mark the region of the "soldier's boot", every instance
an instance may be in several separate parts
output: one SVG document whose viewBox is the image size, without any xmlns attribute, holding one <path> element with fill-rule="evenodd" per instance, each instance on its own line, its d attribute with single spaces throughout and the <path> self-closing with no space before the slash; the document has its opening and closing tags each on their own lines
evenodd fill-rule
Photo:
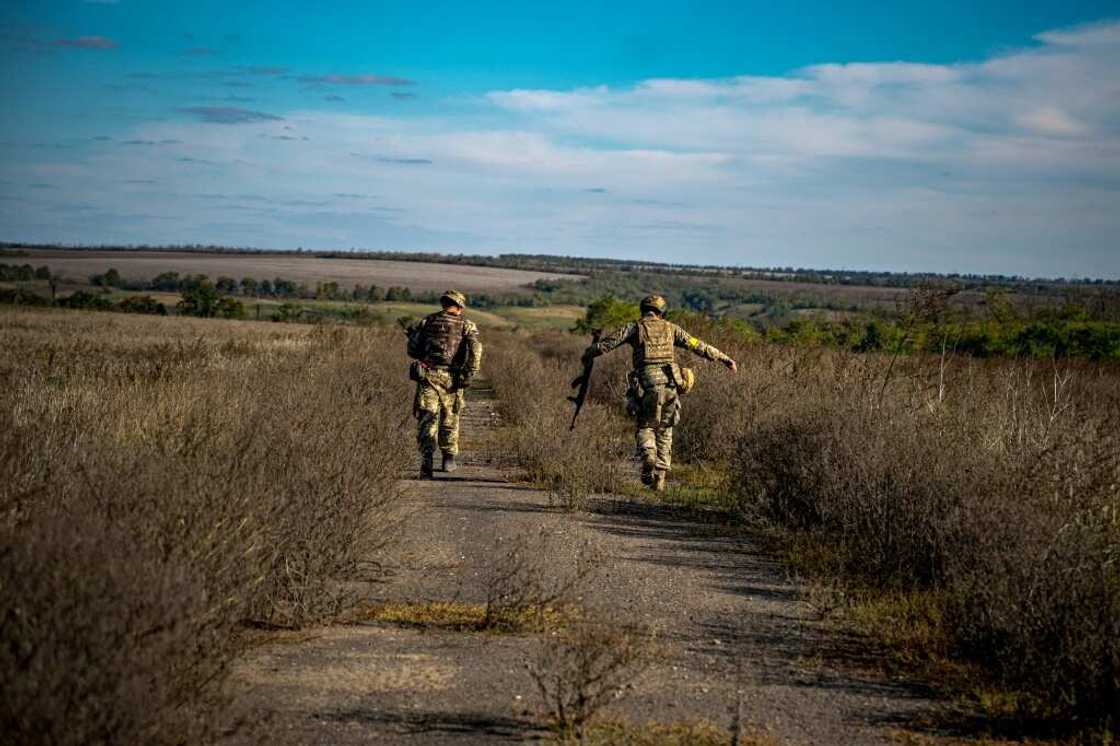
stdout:
<svg viewBox="0 0 1120 746">
<path fill-rule="evenodd" d="M 458 467 L 455 454 L 447 451 L 444 451 L 442 455 L 442 471 L 449 473 L 456 471 Z"/>
<path fill-rule="evenodd" d="M 662 469 L 656 469 L 653 474 L 650 487 L 651 486 L 654 491 L 663 492 L 666 490 L 667 482 L 667 471 Z"/>
<path fill-rule="evenodd" d="M 654 475 L 656 470 L 654 461 L 643 459 L 641 469 L 641 473 L 640 477 L 642 484 L 648 487 L 652 487 L 653 485 Z"/>
<path fill-rule="evenodd" d="M 431 452 L 426 452 L 422 454 L 422 461 L 420 469 L 420 479 L 430 479 L 434 478 L 434 454 Z"/>
</svg>

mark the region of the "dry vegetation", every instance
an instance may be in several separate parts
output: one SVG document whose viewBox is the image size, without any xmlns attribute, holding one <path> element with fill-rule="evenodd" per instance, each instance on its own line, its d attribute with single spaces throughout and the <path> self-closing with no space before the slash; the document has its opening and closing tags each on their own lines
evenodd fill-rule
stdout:
<svg viewBox="0 0 1120 746">
<path fill-rule="evenodd" d="M 569 430 L 573 408 L 566 398 L 573 392 L 568 383 L 580 372 L 579 356 L 583 345 L 578 337 L 560 331 L 524 337 L 509 335 L 492 335 L 488 341 L 487 374 L 494 385 L 505 427 L 501 434 L 505 448 L 529 479 L 547 489 L 560 505 L 571 510 L 581 508 L 592 494 L 617 492 L 623 489 L 631 469 L 629 463 L 634 444 L 624 438 L 626 424 L 618 414 L 607 407 L 585 406 L 574 431 Z M 622 370 L 609 358 L 598 364 L 591 397 L 611 397 L 601 387 L 607 383 L 620 398 L 622 389 L 614 391 Z"/>
<path fill-rule="evenodd" d="M 410 399 L 398 331 L 390 329 L 294 326 L 54 312 L 0 313 L 5 343 L 0 359 L 0 673 L 7 682 L 0 727 L 24 742 L 179 742 L 212 739 L 237 725 L 218 693 L 242 624 L 300 627 L 345 612 L 366 551 L 385 536 L 397 479 L 411 453 Z M 698 480 L 741 516 L 780 529 L 796 567 L 823 581 L 812 602 L 823 615 L 843 609 L 912 656 L 968 660 L 983 667 L 1009 712 L 1021 721 L 1116 732 L 1120 718 L 1120 370 L 1103 364 L 873 355 L 745 343 L 733 326 L 690 320 L 688 328 L 740 360 L 739 376 L 698 360 L 699 385 L 686 399 L 676 441 L 677 481 Z M 491 332 L 485 362 L 506 427 L 499 434 L 520 469 L 568 509 L 588 508 L 590 496 L 633 491 L 633 431 L 622 410 L 626 351 L 598 359 L 589 403 L 572 433 L 567 397 L 585 340 L 559 332 L 525 335 Z M 640 636 L 606 637 L 591 619 L 574 615 L 552 625 L 545 617 L 575 598 L 594 565 L 590 551 L 569 580 L 542 574 L 537 537 L 518 537 L 495 548 L 487 602 L 467 608 L 377 608 L 368 618 L 456 629 L 549 629 L 532 673 L 559 734 L 594 736 L 588 719 L 642 664 Z"/>
<path fill-rule="evenodd" d="M 655 651 L 653 639 L 648 631 L 626 627 L 615 622 L 583 621 L 541 637 L 537 656 L 526 665 L 542 703 L 542 714 L 560 740 L 566 743 L 583 743 L 592 720 L 603 708 L 626 693 L 633 682 L 652 661 Z"/>
<path fill-rule="evenodd" d="M 213 739 L 237 725 L 218 693 L 245 622 L 296 628 L 344 611 L 368 548 L 385 538 L 396 482 L 411 451 L 403 361 L 381 351 L 400 347 L 391 331 L 315 328 L 55 312 L 0 313 L 5 342 L 0 362 L 0 587 L 0 674 L 6 683 L 0 711 L 0 730 L 20 743 L 192 743 Z"/>
<path fill-rule="evenodd" d="M 1120 729 L 1120 372 L 1113 366 L 1063 361 L 983 361 L 960 357 L 860 355 L 819 349 L 744 345 L 731 327 L 690 320 L 690 329 L 740 360 L 741 372 L 734 378 L 701 363 L 698 389 L 686 398 L 675 450 L 678 461 L 716 486 L 741 516 L 783 528 L 795 564 L 834 587 L 823 604 L 826 612 L 858 598 L 866 626 L 908 630 L 905 642 L 913 656 L 942 656 L 977 662 L 1007 694 L 1014 719 L 1046 728 Z M 578 508 L 590 493 L 618 490 L 631 481 L 626 462 L 633 454 L 631 431 L 621 416 L 623 351 L 606 358 L 593 388 L 599 405 L 586 408 L 574 437 L 567 434 L 566 384 L 578 367 L 579 340 L 538 336 L 528 341 L 538 354 L 525 363 L 510 350 L 491 358 L 496 390 L 514 427 L 516 453 L 526 473 Z"/>
</svg>

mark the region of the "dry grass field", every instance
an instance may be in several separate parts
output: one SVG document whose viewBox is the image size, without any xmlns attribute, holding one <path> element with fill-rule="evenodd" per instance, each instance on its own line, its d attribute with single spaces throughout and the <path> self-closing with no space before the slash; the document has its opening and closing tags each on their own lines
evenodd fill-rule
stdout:
<svg viewBox="0 0 1120 746">
<path fill-rule="evenodd" d="M 113 267 L 127 280 L 149 280 L 162 272 L 173 271 L 182 274 L 204 274 L 213 279 L 223 275 L 238 279 L 249 276 L 259 279 L 279 277 L 312 285 L 321 282 L 338 282 L 340 287 L 349 288 L 356 284 L 407 287 L 416 291 L 439 291 L 453 286 L 466 292 L 507 292 L 519 290 L 539 279 L 576 277 L 572 275 L 551 274 L 499 268 L 397 261 L 320 258 L 293 253 L 277 254 L 228 254 L 161 251 L 98 251 L 32 250 L 18 260 L 36 266 L 45 265 L 62 277 L 82 280 Z"/>
<path fill-rule="evenodd" d="M 400 330 L 389 324 L 309 325 L 15 309 L 0 313 L 0 610 L 0 674 L 10 685 L 0 705 L 0 730 L 51 743 L 172 743 L 204 741 L 230 721 L 218 692 L 244 623 L 295 628 L 338 617 L 368 549 L 388 536 L 400 477 L 413 461 L 411 397 Z M 820 608 L 856 617 L 914 662 L 959 662 L 983 670 L 993 717 L 1062 731 L 1115 731 L 1120 714 L 1120 369 L 1104 363 L 867 354 L 747 343 L 732 325 L 693 319 L 689 329 L 740 360 L 738 377 L 702 361 L 676 434 L 674 489 L 664 497 L 774 531 L 792 568 L 823 583 Z M 572 411 L 565 398 L 586 339 L 554 330 L 532 334 L 487 330 L 484 372 L 494 385 L 503 451 L 565 508 L 586 509 L 591 495 L 634 493 L 632 426 L 621 405 L 628 355 L 621 351 L 598 360 L 591 397 L 574 436 L 564 437 Z M 397 303 L 392 312 L 427 310 Z"/>
<path fill-rule="evenodd" d="M 1120 421 L 1120 368 L 1081 361 L 983 360 L 957 356 L 856 354 L 823 349 L 745 343 L 730 326 L 692 319 L 689 330 L 729 353 L 741 363 L 738 376 L 693 358 L 700 383 L 684 400 L 681 424 L 675 429 L 674 474 L 667 500 L 725 512 L 775 532 L 793 569 L 822 583 L 821 613 L 845 615 L 893 646 L 909 666 L 973 666 L 984 673 L 962 685 L 994 725 L 1010 722 L 1033 733 L 1100 728 L 1102 744 L 1120 723 Z M 491 345 L 488 370 L 509 428 L 509 449 L 529 479 L 548 488 L 563 505 L 585 510 L 599 495 L 634 491 L 633 426 L 621 410 L 629 352 L 616 352 L 597 361 L 590 403 L 581 414 L 576 437 L 564 437 L 572 411 L 563 399 L 585 341 L 569 335 L 541 334 L 522 339 L 498 337 Z"/>
<path fill-rule="evenodd" d="M 332 327 L 57 311 L 2 310 L 0 316 L 0 607 L 0 675 L 5 682 L 0 721 L 5 743 L 200 743 L 212 741 L 232 723 L 220 688 L 247 621 L 259 626 L 294 628 L 335 617 L 351 603 L 351 583 L 363 577 L 366 553 L 386 539 L 399 476 L 412 457 L 410 390 L 399 331 L 383 327 Z"/>
</svg>

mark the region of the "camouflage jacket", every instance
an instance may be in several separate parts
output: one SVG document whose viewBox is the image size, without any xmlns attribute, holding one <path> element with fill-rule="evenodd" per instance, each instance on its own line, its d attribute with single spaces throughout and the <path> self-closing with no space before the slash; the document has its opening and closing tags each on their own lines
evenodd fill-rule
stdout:
<svg viewBox="0 0 1120 746">
<path fill-rule="evenodd" d="M 588 349 L 593 355 L 600 355 L 611 351 L 624 344 L 630 344 L 633 349 L 633 365 L 636 370 L 648 364 L 642 358 L 642 344 L 640 332 L 641 322 L 655 316 L 648 313 L 642 320 L 632 322 L 603 337 Z M 671 329 L 673 346 L 687 349 L 700 356 L 712 361 L 723 362 L 730 360 L 728 356 L 716 348 L 691 335 L 673 322 L 664 321 Z"/>
<path fill-rule="evenodd" d="M 481 364 L 482 348 L 477 324 L 461 316 L 440 311 L 415 322 L 407 331 L 411 340 L 415 341 L 416 350 L 410 349 L 410 354 L 429 366 L 437 368 L 448 368 L 469 379 L 479 372 Z"/>
</svg>

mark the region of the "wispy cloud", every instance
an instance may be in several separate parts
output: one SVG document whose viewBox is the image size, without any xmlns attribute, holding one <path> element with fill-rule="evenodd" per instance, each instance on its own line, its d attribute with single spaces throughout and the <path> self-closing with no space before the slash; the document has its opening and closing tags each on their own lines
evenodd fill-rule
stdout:
<svg viewBox="0 0 1120 746">
<path fill-rule="evenodd" d="M 426 158 L 404 157 L 405 158 L 393 157 L 377 157 L 376 160 L 381 163 L 405 165 L 433 165 L 433 160 Z"/>
<path fill-rule="evenodd" d="M 343 97 L 335 94 L 324 96 L 324 100 L 330 102 L 344 102 L 347 100 Z"/>
<path fill-rule="evenodd" d="M 176 139 L 146 140 L 144 139 L 132 139 L 121 141 L 121 145 L 138 146 L 161 146 L 182 144 L 183 141 Z"/>
<path fill-rule="evenodd" d="M 138 226 L 135 240 L 241 240 L 259 245 L 378 246 L 455 251 L 521 250 L 753 264 L 883 267 L 922 270 L 1120 275 L 1114 244 L 1120 232 L 1120 132 L 1116 70 L 1120 68 L 1120 23 L 1041 33 L 1031 48 L 1005 51 L 975 63 L 936 65 L 903 62 L 822 64 L 772 76 L 747 75 L 716 79 L 657 78 L 622 87 L 494 91 L 467 102 L 471 113 L 430 111 L 416 117 L 395 106 L 375 115 L 350 113 L 322 101 L 335 93 L 323 88 L 304 109 L 266 112 L 217 106 L 181 108 L 179 118 L 139 123 L 117 139 L 184 141 L 177 149 L 89 147 L 75 173 L 46 170 L 60 155 L 46 150 L 33 180 L 60 184 L 60 198 L 88 199 L 69 185 L 104 184 L 107 203 L 116 188 L 121 211 L 172 212 L 181 219 L 174 229 Z M 105 173 L 161 182 L 158 190 L 123 186 Z M 166 195 L 210 193 L 222 189 L 231 199 L 169 201 Z M 313 145 L 301 146 L 290 137 L 312 137 Z"/>
<path fill-rule="evenodd" d="M 401 157 L 370 155 L 359 152 L 350 152 L 352 157 L 369 161 L 387 164 L 406 165 L 433 165 L 433 160 L 428 158 L 414 157 Z"/>
<path fill-rule="evenodd" d="M 192 107 L 181 107 L 179 111 L 193 115 L 202 121 L 209 123 L 226 124 L 242 124 L 282 120 L 282 117 L 264 112 L 249 110 L 237 107 L 205 106 L 196 106 Z"/>
<path fill-rule="evenodd" d="M 117 48 L 118 45 L 116 41 L 107 37 L 94 35 L 92 36 L 84 36 L 68 39 L 57 39 L 52 42 L 53 46 L 87 49 L 94 49 L 105 50 Z"/>
<path fill-rule="evenodd" d="M 249 66 L 242 68 L 247 74 L 267 76 L 277 76 L 286 74 L 290 71 L 287 67 L 277 66 Z"/>
<path fill-rule="evenodd" d="M 416 81 L 398 77 L 368 74 L 352 75 L 335 75 L 302 75 L 296 79 L 301 83 L 315 85 L 377 86 L 404 86 L 413 85 Z"/>
</svg>

